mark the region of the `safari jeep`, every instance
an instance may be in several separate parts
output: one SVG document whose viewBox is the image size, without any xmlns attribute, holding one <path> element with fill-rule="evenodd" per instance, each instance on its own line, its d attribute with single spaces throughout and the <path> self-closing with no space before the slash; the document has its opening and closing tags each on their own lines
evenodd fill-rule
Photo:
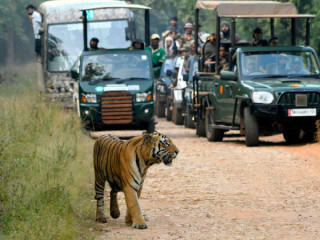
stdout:
<svg viewBox="0 0 320 240">
<path fill-rule="evenodd" d="M 316 122 L 320 117 L 320 71 L 318 58 L 312 48 L 308 47 L 310 32 L 310 19 L 314 15 L 298 15 L 294 5 L 290 3 L 269 2 L 211 1 L 197 1 L 196 6 L 196 33 L 200 8 L 218 11 L 217 16 L 217 32 L 220 32 L 220 18 L 225 16 L 232 19 L 232 38 L 229 50 L 229 65 L 223 71 L 214 73 L 198 72 L 195 78 L 194 90 L 196 127 L 198 136 L 206 136 L 209 141 L 222 141 L 226 131 L 237 130 L 245 137 L 246 146 L 259 146 L 259 136 L 282 133 L 287 143 L 296 143 L 301 140 L 302 134 L 307 139 L 312 140 L 316 131 Z M 283 46 L 273 47 L 269 46 L 261 47 L 244 46 L 235 42 L 235 18 L 261 18 L 291 18 L 291 46 Z M 297 18 L 306 19 L 306 46 L 296 46 L 295 31 L 295 22 Z M 270 20 L 271 36 L 274 36 L 274 22 Z M 220 45 L 220 36 L 218 35 L 216 42 L 216 53 Z"/>
<path fill-rule="evenodd" d="M 216 78 L 212 79 L 208 83 L 202 80 L 202 86 L 209 90 L 207 95 L 203 97 L 205 109 L 205 113 L 204 117 L 206 136 L 210 141 L 222 141 L 225 130 L 240 130 L 240 133 L 245 135 L 247 146 L 259 145 L 259 135 L 267 135 L 282 132 L 285 139 L 288 143 L 296 143 L 299 139 L 302 130 L 311 137 L 315 135 L 316 129 L 315 123 L 320 117 L 320 70 L 318 60 L 314 51 L 309 47 L 303 47 L 253 48 L 249 48 L 239 48 L 236 53 L 238 70 L 236 72 L 230 71 L 225 71 L 221 72 L 220 79 Z"/>
<path fill-rule="evenodd" d="M 149 45 L 150 37 L 150 17 L 149 12 L 150 8 L 139 5 L 118 3 L 111 1 L 102 6 L 92 7 L 88 9 L 81 9 L 82 13 L 83 25 L 84 50 L 71 72 L 73 78 L 78 79 L 78 112 L 85 126 L 94 129 L 101 126 L 106 127 L 116 128 L 120 125 L 127 125 L 132 127 L 145 129 L 149 132 L 153 132 L 155 128 L 154 117 L 154 105 L 153 96 L 154 86 L 153 71 L 151 63 L 151 56 L 149 52 L 142 50 L 138 50 L 127 47 L 114 49 L 110 48 L 91 51 L 87 48 L 90 25 L 87 18 L 88 10 L 94 11 L 104 9 L 123 9 L 129 12 L 136 9 L 144 11 L 144 32 L 146 45 Z M 115 37 L 131 42 L 134 40 L 135 34 L 120 34 L 120 32 L 105 32 L 106 38 Z M 139 17 L 135 13 L 134 17 Z"/>
<path fill-rule="evenodd" d="M 139 50 L 130 51 L 124 50 L 109 50 L 105 51 L 92 51 L 83 53 L 80 60 L 79 87 L 79 110 L 80 116 L 84 123 L 92 128 L 105 125 L 125 124 L 138 126 L 150 131 L 154 131 L 154 118 L 153 110 L 154 106 L 153 97 L 153 74 L 150 55 L 147 51 Z"/>
</svg>

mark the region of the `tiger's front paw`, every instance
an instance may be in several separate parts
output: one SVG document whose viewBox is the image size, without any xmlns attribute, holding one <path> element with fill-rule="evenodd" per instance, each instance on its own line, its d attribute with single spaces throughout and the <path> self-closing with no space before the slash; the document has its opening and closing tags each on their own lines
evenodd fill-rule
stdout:
<svg viewBox="0 0 320 240">
<path fill-rule="evenodd" d="M 145 224 L 137 224 L 133 223 L 132 226 L 133 228 L 140 229 L 147 229 L 147 224 L 143 223 Z"/>
<path fill-rule="evenodd" d="M 97 216 L 96 219 L 97 222 L 103 223 L 107 223 L 107 218 L 104 216 Z"/>
</svg>

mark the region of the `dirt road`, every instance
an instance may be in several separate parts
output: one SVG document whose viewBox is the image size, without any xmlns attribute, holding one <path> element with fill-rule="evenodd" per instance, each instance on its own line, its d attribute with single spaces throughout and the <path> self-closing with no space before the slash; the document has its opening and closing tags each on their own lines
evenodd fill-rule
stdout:
<svg viewBox="0 0 320 240">
<path fill-rule="evenodd" d="M 160 165 L 152 167 L 145 182 L 141 200 L 142 210 L 149 216 L 148 229 L 144 230 L 135 230 L 125 225 L 124 218 L 126 209 L 123 194 L 119 194 L 121 217 L 115 220 L 109 217 L 107 224 L 97 224 L 96 230 L 101 231 L 101 239 L 110 240 L 120 239 L 124 240 L 131 239 L 218 239 L 222 240 L 231 239 L 263 239 L 308 240 L 320 239 L 320 144 L 311 144 L 288 146 L 280 135 L 262 138 L 259 147 L 247 148 L 242 137 L 228 137 L 221 143 L 208 142 L 206 138 L 200 138 L 195 135 L 195 130 L 185 128 L 158 118 L 157 130 L 172 138 L 181 151 L 171 167 Z M 120 136 L 140 135 L 142 131 L 114 131 L 113 134 Z M 107 197 L 105 205 L 108 212 L 109 200 Z"/>
</svg>

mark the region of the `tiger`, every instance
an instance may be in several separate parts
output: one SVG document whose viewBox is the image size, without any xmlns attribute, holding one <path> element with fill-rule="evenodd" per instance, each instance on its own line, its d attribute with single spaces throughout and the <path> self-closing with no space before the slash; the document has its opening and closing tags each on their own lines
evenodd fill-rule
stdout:
<svg viewBox="0 0 320 240">
<path fill-rule="evenodd" d="M 125 220 L 126 224 L 138 229 L 146 229 L 147 225 L 141 210 L 139 199 L 141 195 L 143 184 L 146 177 L 147 171 L 153 164 L 158 164 L 162 162 L 168 166 L 172 165 L 172 160 L 176 158 L 179 151 L 170 138 L 158 132 L 149 133 L 144 131 L 141 136 L 134 137 L 126 141 L 110 134 L 101 136 L 95 143 L 93 156 L 95 179 L 95 199 L 97 200 L 96 217 L 96 221 L 103 223 L 107 222 L 106 216 L 104 210 L 104 197 L 105 181 L 109 183 L 111 189 L 110 194 L 110 216 L 115 219 L 119 217 L 120 213 L 117 198 L 118 191 L 124 193 L 127 208 Z"/>
</svg>

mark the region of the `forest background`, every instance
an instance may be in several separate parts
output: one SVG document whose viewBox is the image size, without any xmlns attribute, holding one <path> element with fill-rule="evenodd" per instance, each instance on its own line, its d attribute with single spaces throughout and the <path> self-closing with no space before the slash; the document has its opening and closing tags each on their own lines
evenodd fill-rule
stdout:
<svg viewBox="0 0 320 240">
<path fill-rule="evenodd" d="M 29 3 L 38 7 L 43 0 L 0 0 L 1 5 L 0 12 L 0 65 L 19 63 L 26 63 L 35 59 L 33 33 L 32 26 L 27 14 L 26 7 Z M 187 21 L 194 21 L 194 5 L 197 0 L 160 0 L 135 0 L 134 3 L 152 7 L 151 16 L 151 32 L 160 34 L 165 31 L 169 24 L 170 17 L 177 16 L 179 20 L 179 25 L 183 26 Z M 304 13 L 313 14 L 317 16 L 316 18 L 311 20 L 311 40 L 310 44 L 320 55 L 320 41 L 318 37 L 320 30 L 320 0 L 289 0 L 297 6 L 299 13 Z M 263 20 L 251 19 L 237 22 L 237 31 L 243 39 L 251 41 L 252 37 L 252 30 L 259 25 L 264 31 L 264 36 L 266 40 L 270 37 L 268 20 Z M 285 45 L 290 43 L 290 39 L 288 39 L 290 26 L 290 22 L 286 20 L 276 19 L 275 24 L 275 33 L 279 38 L 281 45 Z M 201 11 L 200 18 L 200 22 L 202 26 L 202 31 L 210 33 L 215 31 L 215 17 L 213 11 Z M 305 33 L 304 26 L 306 21 L 297 21 L 297 34 L 298 44 L 303 44 L 303 38 Z M 280 2 L 289 2 L 283 0 Z"/>
</svg>

